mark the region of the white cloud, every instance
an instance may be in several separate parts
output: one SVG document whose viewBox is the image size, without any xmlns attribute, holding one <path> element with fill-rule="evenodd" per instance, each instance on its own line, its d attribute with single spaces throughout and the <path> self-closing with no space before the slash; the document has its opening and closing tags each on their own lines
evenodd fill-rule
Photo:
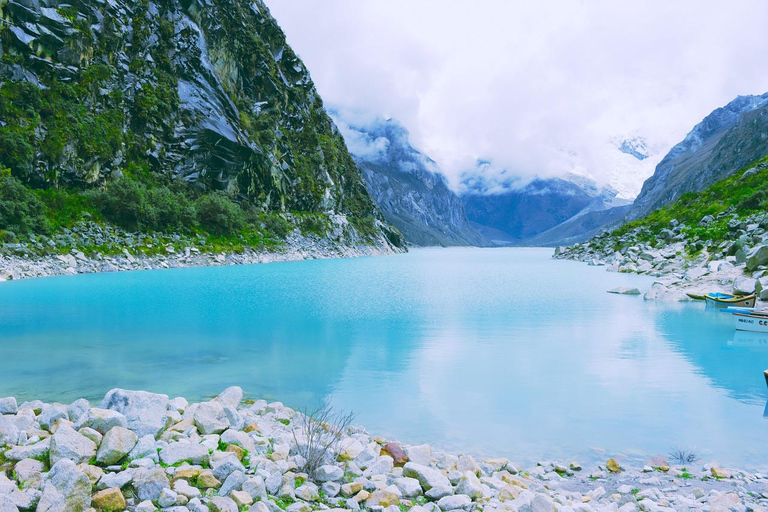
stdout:
<svg viewBox="0 0 768 512">
<path fill-rule="evenodd" d="M 269 7 L 286 32 L 291 45 L 305 61 L 325 102 L 345 111 L 357 111 L 366 115 L 398 118 L 409 130 L 416 146 L 437 161 L 455 187 L 461 173 L 483 158 L 523 176 L 561 175 L 570 172 L 590 175 L 602 182 L 624 181 L 630 189 L 639 182 L 625 173 L 647 174 L 658 160 L 710 111 L 741 95 L 768 92 L 768 68 L 762 65 L 768 48 L 763 25 L 768 16 L 768 4 L 759 0 L 724 2 L 713 0 L 618 2 L 614 0 L 518 2 L 482 0 L 473 3 L 441 0 L 266 0 Z M 658 152 L 641 166 L 613 153 L 615 137 L 626 134 L 642 135 Z"/>
</svg>

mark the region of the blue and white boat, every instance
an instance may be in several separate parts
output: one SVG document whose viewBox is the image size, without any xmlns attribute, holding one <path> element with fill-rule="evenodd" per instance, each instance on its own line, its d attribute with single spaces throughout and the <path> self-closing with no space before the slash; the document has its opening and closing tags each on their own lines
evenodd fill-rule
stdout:
<svg viewBox="0 0 768 512">
<path fill-rule="evenodd" d="M 735 328 L 738 330 L 764 333 L 768 333 L 768 311 L 754 311 L 750 313 L 734 313 L 733 316 Z"/>
</svg>

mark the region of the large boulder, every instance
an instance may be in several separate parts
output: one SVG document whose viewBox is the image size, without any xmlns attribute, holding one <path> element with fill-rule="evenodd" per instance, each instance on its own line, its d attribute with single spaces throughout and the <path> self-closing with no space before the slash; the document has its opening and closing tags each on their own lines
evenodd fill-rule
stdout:
<svg viewBox="0 0 768 512">
<path fill-rule="evenodd" d="M 4 415 L 0 414 L 0 445 L 8 444 L 13 445 L 18 444 L 19 430 L 16 426 L 10 419 Z"/>
<path fill-rule="evenodd" d="M 19 510 L 11 499 L 10 497 L 4 495 L 0 495 L 0 512 L 19 512 Z"/>
<path fill-rule="evenodd" d="M 156 467 L 152 469 L 139 468 L 134 474 L 133 485 L 140 500 L 143 501 L 147 500 L 154 501 L 158 500 L 162 493 L 163 489 L 170 488 L 170 483 L 166 474 L 162 467 Z"/>
<path fill-rule="evenodd" d="M 200 403 L 194 413 L 193 417 L 194 423 L 202 435 L 219 434 L 226 430 L 230 425 L 225 413 L 224 406 L 217 400 Z"/>
<path fill-rule="evenodd" d="M 92 498 L 93 504 L 97 509 L 107 511 L 120 511 L 125 509 L 127 505 L 125 498 L 119 488 L 108 488 L 94 494 Z"/>
<path fill-rule="evenodd" d="M 101 403 L 101 408 L 118 411 L 127 418 L 127 428 L 133 431 L 140 437 L 149 434 L 157 437 L 160 432 L 165 429 L 169 421 L 168 412 L 168 406 L 169 400 L 167 395 L 150 393 L 145 391 L 131 391 L 120 389 L 113 389 L 107 393 Z"/>
<path fill-rule="evenodd" d="M 96 444 L 91 440 L 81 434 L 68 425 L 62 425 L 56 431 L 51 438 L 50 445 L 50 462 L 52 466 L 63 460 L 69 460 L 76 464 L 87 462 L 96 455 Z"/>
<path fill-rule="evenodd" d="M 447 477 L 440 471 L 436 469 L 412 462 L 407 462 L 403 468 L 403 476 L 417 479 L 425 491 L 427 491 L 434 487 L 451 487 L 451 484 Z"/>
<path fill-rule="evenodd" d="M 126 428 L 117 426 L 109 430 L 104 436 L 96 454 L 96 458 L 98 462 L 104 465 L 109 465 L 116 464 L 128 454 L 137 444 L 138 438 L 136 434 Z"/>
<path fill-rule="evenodd" d="M 734 279 L 733 292 L 736 295 L 749 295 L 755 293 L 756 286 L 757 280 L 750 278 L 741 276 Z"/>
<path fill-rule="evenodd" d="M 219 402 L 225 407 L 230 407 L 237 408 L 241 402 L 243 398 L 243 391 L 240 387 L 236 386 L 232 386 L 223 391 L 220 395 L 217 396 L 214 400 Z"/>
<path fill-rule="evenodd" d="M 768 265 L 768 245 L 761 245 L 756 247 L 749 252 L 746 257 L 746 270 L 751 271 L 756 269 L 762 265 Z"/>
<path fill-rule="evenodd" d="M 83 512 L 91 506 L 91 483 L 87 475 L 70 460 L 62 459 L 55 463 L 48 475 L 48 480 L 45 484 L 37 509 L 38 512 Z"/>
<path fill-rule="evenodd" d="M 161 449 L 159 456 L 162 462 L 169 465 L 173 465 L 183 461 L 187 461 L 193 465 L 200 465 L 207 466 L 210 460 L 210 456 L 207 448 L 201 444 L 184 441 L 170 443 Z"/>
<path fill-rule="evenodd" d="M 768 276 L 759 278 L 756 283 L 756 292 L 761 300 L 768 301 Z"/>
<path fill-rule="evenodd" d="M 18 406 L 15 397 L 5 397 L 0 399 L 0 414 L 16 414 L 18 411 Z"/>
<path fill-rule="evenodd" d="M 75 424 L 75 428 L 79 430 L 84 427 L 88 427 L 93 429 L 103 435 L 112 428 L 116 426 L 127 427 L 127 421 L 124 415 L 116 411 L 100 408 L 91 408 L 82 415 Z"/>
</svg>

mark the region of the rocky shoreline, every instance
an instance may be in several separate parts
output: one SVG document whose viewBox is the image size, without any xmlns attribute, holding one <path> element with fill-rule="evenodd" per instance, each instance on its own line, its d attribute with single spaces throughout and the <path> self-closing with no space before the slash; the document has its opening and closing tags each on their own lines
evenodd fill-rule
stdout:
<svg viewBox="0 0 768 512">
<path fill-rule="evenodd" d="M 612 233 L 603 233 L 584 243 L 555 249 L 554 257 L 558 259 L 569 259 L 584 262 L 592 266 L 604 266 L 607 271 L 648 275 L 656 278 L 651 288 L 644 295 L 645 300 L 678 301 L 690 301 L 689 293 L 702 295 L 711 292 L 734 294 L 749 294 L 756 293 L 761 301 L 768 301 L 768 214 L 752 215 L 744 219 L 730 210 L 718 215 L 717 220 L 724 218 L 728 221 L 728 232 L 727 240 L 718 244 L 690 235 L 690 228 L 675 220 L 671 221 L 668 227 L 656 235 L 643 228 L 637 228 L 621 236 L 616 236 Z M 711 216 L 703 217 L 698 227 L 705 228 L 717 219 Z"/>
<path fill-rule="evenodd" d="M 382 236 L 374 242 L 364 240 L 346 226 L 340 227 L 347 219 L 336 219 L 334 228 L 325 238 L 315 234 L 305 234 L 297 229 L 293 230 L 281 244 L 262 250 L 247 248 L 240 251 L 211 252 L 197 245 L 193 239 L 176 236 L 170 239 L 153 240 L 155 246 L 150 254 L 146 254 L 146 246 L 142 247 L 137 242 L 142 236 L 123 232 L 111 233 L 113 244 L 123 248 L 118 255 L 106 255 L 93 251 L 85 252 L 86 248 L 76 247 L 59 254 L 37 254 L 27 251 L 27 247 L 12 247 L 18 254 L 11 250 L 0 251 L 0 281 L 18 280 L 27 278 L 107 272 L 210 266 L 243 265 L 313 259 L 342 258 L 403 253 Z M 103 228 L 92 224 L 88 229 L 104 232 Z"/>
<path fill-rule="evenodd" d="M 191 404 L 185 399 L 141 391 L 111 390 L 96 408 L 82 398 L 70 404 L 46 403 L 37 400 L 18 404 L 14 398 L 0 398 L 0 512 L 36 510 L 40 512 L 133 511 L 206 512 L 210 511 L 309 512 L 316 510 L 378 510 L 387 512 L 492 511 L 638 511 L 674 510 L 731 511 L 768 510 L 768 475 L 722 468 L 713 463 L 675 466 L 658 456 L 639 468 L 623 468 L 613 458 L 594 468 L 582 468 L 578 463 L 543 462 L 525 469 L 504 458 L 482 459 L 442 452 L 427 445 L 407 446 L 371 435 L 362 428 L 352 426 L 339 415 L 308 416 L 276 402 L 244 400 L 242 389 L 233 386 L 209 401 Z"/>
</svg>

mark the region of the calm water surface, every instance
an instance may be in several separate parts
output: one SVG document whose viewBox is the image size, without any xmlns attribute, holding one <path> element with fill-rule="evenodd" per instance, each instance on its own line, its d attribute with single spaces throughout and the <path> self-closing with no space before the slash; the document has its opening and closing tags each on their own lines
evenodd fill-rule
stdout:
<svg viewBox="0 0 768 512">
<path fill-rule="evenodd" d="M 761 371 L 768 367 L 768 336 L 735 333 L 726 314 L 705 311 L 700 304 L 653 304 L 639 298 L 606 294 L 607 289 L 624 284 L 646 289 L 653 283 L 644 277 L 610 273 L 578 263 L 551 260 L 549 249 L 427 249 L 400 256 L 62 277 L 3 283 L 0 287 L 0 396 L 68 402 L 82 396 L 97 401 L 112 387 L 143 389 L 200 400 L 230 385 L 241 385 L 250 396 L 280 400 L 294 407 L 313 406 L 324 400 L 358 413 L 358 422 L 376 434 L 478 455 L 507 456 L 521 464 L 543 459 L 603 461 L 607 455 L 637 459 L 668 452 L 674 446 L 695 449 L 702 459 L 749 466 L 768 467 L 768 421 L 762 418 L 768 395 Z"/>
</svg>

